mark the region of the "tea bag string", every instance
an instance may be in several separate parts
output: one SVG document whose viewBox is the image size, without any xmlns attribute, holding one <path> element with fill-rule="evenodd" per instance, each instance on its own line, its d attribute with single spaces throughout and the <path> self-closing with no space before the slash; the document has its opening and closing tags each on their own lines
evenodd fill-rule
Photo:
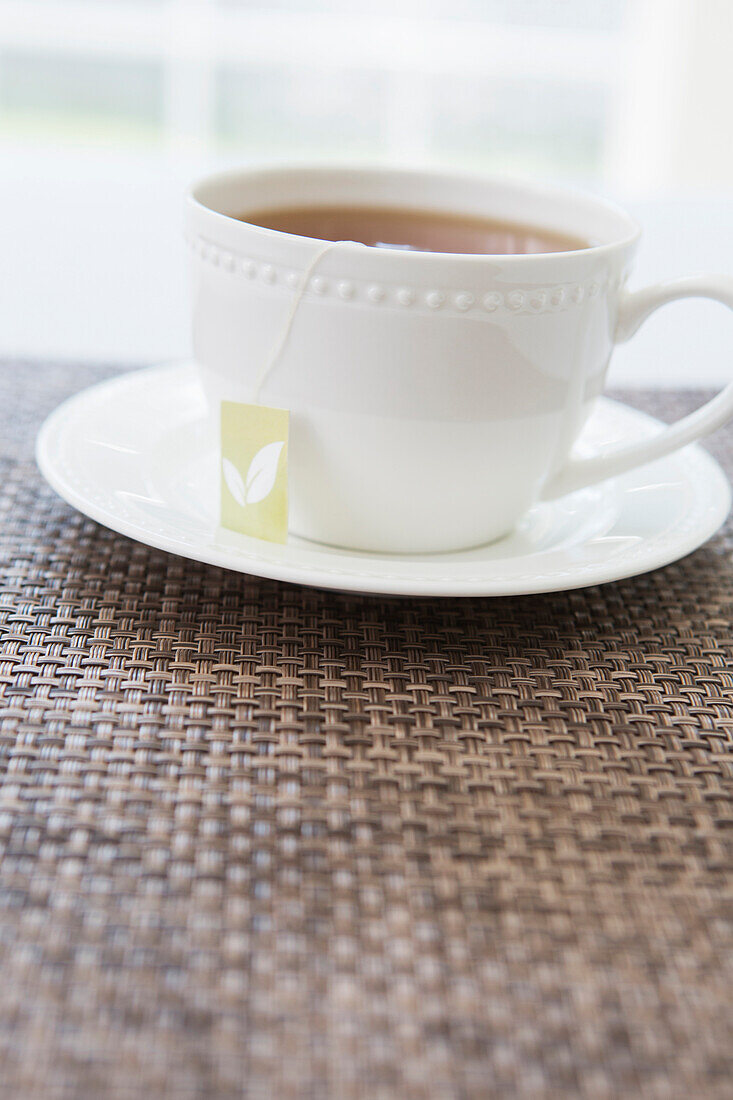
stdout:
<svg viewBox="0 0 733 1100">
<path fill-rule="evenodd" d="M 296 315 L 311 278 L 318 265 L 325 255 L 338 248 L 346 245 L 358 247 L 357 242 L 340 240 L 325 243 L 315 254 L 305 269 L 295 292 L 282 330 L 272 351 L 255 379 L 252 395 L 252 403 L 258 403 L 262 387 L 280 359 L 290 336 Z"/>
</svg>

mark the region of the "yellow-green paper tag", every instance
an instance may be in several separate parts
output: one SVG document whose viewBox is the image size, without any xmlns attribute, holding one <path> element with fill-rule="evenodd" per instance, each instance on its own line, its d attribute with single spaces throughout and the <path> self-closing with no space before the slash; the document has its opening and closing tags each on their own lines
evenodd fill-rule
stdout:
<svg viewBox="0 0 733 1100">
<path fill-rule="evenodd" d="M 287 465 L 289 414 L 287 410 L 258 405 L 221 401 L 221 525 L 241 533 L 275 542 L 286 542 L 288 518 Z"/>
</svg>

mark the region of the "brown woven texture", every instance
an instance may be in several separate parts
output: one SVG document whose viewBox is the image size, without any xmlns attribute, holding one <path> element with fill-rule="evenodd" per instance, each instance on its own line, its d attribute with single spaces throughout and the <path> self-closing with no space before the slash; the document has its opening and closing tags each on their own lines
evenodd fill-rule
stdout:
<svg viewBox="0 0 733 1100">
<path fill-rule="evenodd" d="M 0 621 L 0 1092 L 4 1098 L 303 1098 L 718 1097 L 733 1096 L 733 713 L 731 528 L 686 560 L 644 577 L 583 591 L 514 599 L 432 600 L 349 596 L 260 580 L 168 556 L 109 532 L 72 511 L 42 482 L 31 456 L 40 419 L 59 399 L 109 371 L 7 363 L 0 371 L 2 434 Z M 631 399 L 667 419 L 693 407 L 700 394 L 644 394 Z M 713 438 L 710 446 L 733 472 L 733 429 Z"/>
</svg>

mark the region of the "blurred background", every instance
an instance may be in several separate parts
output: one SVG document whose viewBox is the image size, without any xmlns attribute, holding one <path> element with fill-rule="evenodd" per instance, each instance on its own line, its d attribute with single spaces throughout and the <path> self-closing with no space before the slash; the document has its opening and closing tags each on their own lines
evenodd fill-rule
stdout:
<svg viewBox="0 0 733 1100">
<path fill-rule="evenodd" d="M 629 205 L 646 227 L 635 284 L 715 268 L 733 273 L 733 152 L 729 104 L 733 93 L 733 4 L 726 0 L 369 0 L 30 0 L 0 0 L 0 354 L 127 363 L 179 357 L 188 353 L 186 254 L 180 239 L 182 195 L 189 180 L 214 168 L 260 161 L 325 160 L 451 166 L 567 182 L 609 195 Z M 726 348 L 733 345 L 733 325 L 719 306 L 685 302 L 657 316 L 614 362 L 613 381 L 624 384 L 704 384 L 729 377 Z"/>
</svg>

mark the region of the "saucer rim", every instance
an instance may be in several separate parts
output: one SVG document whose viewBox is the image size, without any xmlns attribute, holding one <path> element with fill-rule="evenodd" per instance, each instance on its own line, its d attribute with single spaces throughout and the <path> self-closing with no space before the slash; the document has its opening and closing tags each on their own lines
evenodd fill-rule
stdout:
<svg viewBox="0 0 733 1100">
<path fill-rule="evenodd" d="M 656 466 L 685 455 L 684 476 L 690 484 L 704 483 L 708 500 L 703 508 L 696 494 L 696 508 L 675 538 L 662 540 L 654 547 L 652 534 L 621 557 L 551 569 L 536 568 L 520 576 L 461 576 L 451 565 L 478 566 L 480 561 L 451 563 L 451 554 L 394 556 L 339 549 L 326 552 L 320 544 L 300 538 L 301 546 L 276 544 L 256 539 L 242 539 L 253 548 L 224 546 L 215 542 L 187 542 L 183 537 L 175 538 L 115 514 L 114 510 L 97 504 L 65 474 L 54 457 L 54 447 L 69 424 L 88 404 L 111 398 L 115 390 L 150 385 L 151 379 L 166 372 L 190 373 L 195 366 L 191 359 L 152 365 L 95 383 L 64 400 L 42 423 L 36 439 L 36 461 L 43 476 L 59 496 L 78 511 L 111 530 L 156 549 L 205 564 L 275 580 L 338 591 L 371 595 L 441 597 L 504 597 L 559 592 L 608 583 L 650 572 L 683 558 L 708 540 L 721 527 L 731 507 L 731 485 L 717 461 L 697 443 L 656 462 Z M 624 403 L 602 396 L 601 405 L 610 406 L 648 431 L 664 426 L 659 420 Z M 389 572 L 390 561 L 426 566 L 428 556 L 432 564 L 445 563 L 447 575 L 410 577 Z M 353 567 L 314 565 L 297 561 L 298 551 L 354 563 Z M 367 557 L 373 565 L 384 562 L 384 572 L 361 572 L 357 565 Z M 627 484 L 630 477 L 644 475 L 642 466 L 622 478 Z M 282 552 L 291 551 L 296 560 L 282 560 Z M 644 487 L 643 480 L 633 487 Z"/>
</svg>

